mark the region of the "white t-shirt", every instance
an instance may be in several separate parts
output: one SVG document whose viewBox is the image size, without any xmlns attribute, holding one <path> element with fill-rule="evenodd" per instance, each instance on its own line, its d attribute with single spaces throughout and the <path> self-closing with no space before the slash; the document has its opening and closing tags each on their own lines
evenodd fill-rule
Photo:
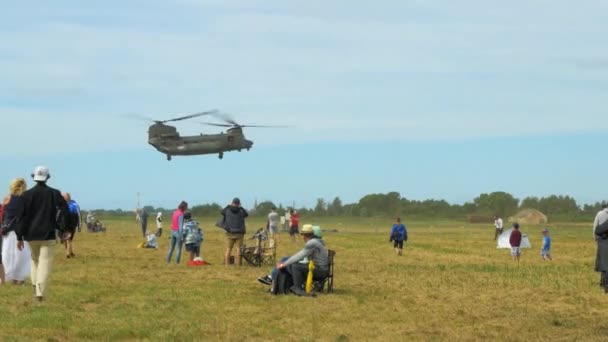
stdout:
<svg viewBox="0 0 608 342">
<path fill-rule="evenodd" d="M 273 211 L 268 214 L 268 220 L 269 226 L 274 227 L 278 227 L 279 225 L 280 219 L 278 213 L 277 213 Z"/>
<path fill-rule="evenodd" d="M 157 228 L 162 228 L 162 212 L 158 212 L 157 216 L 156 217 Z"/>
<path fill-rule="evenodd" d="M 597 213 L 595 219 L 594 218 L 593 230 L 593 234 L 595 238 L 595 229 L 600 225 L 607 221 L 608 221 L 608 208 L 604 209 L 603 209 Z"/>
<path fill-rule="evenodd" d="M 498 218 L 496 219 L 494 224 L 495 224 L 496 229 L 502 229 L 503 227 L 503 220 L 500 218 Z"/>
</svg>

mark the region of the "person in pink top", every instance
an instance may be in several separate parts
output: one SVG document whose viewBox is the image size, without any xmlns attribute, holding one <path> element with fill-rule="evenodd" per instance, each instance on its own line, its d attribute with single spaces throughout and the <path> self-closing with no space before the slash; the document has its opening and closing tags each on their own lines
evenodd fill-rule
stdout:
<svg viewBox="0 0 608 342">
<path fill-rule="evenodd" d="M 188 202 L 182 201 L 172 215 L 171 233 L 169 250 L 166 259 L 168 265 L 171 261 L 172 255 L 177 245 L 176 259 L 176 263 L 180 264 L 182 245 L 182 235 L 184 218 L 184 214 L 188 207 Z"/>
</svg>

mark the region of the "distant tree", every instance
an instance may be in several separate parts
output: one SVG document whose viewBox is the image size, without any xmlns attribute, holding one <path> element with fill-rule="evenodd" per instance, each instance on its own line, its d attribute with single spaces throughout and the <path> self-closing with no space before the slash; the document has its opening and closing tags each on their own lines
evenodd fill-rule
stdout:
<svg viewBox="0 0 608 342">
<path fill-rule="evenodd" d="M 254 210 L 252 214 L 256 216 L 265 216 L 270 212 L 273 207 L 277 208 L 276 207 L 274 203 L 270 201 L 265 201 L 258 203 Z"/>
<path fill-rule="evenodd" d="M 314 215 L 317 216 L 325 216 L 327 213 L 327 206 L 325 200 L 321 198 L 318 198 L 314 210 Z"/>
<path fill-rule="evenodd" d="M 574 198 L 569 196 L 555 195 L 550 195 L 550 196 L 541 198 L 539 201 L 538 209 L 549 217 L 571 217 L 575 216 L 579 210 L 579 208 Z"/>
<path fill-rule="evenodd" d="M 493 192 L 489 194 L 483 193 L 475 199 L 473 203 L 475 204 L 479 213 L 490 215 L 498 215 L 504 217 L 515 214 L 517 211 L 519 201 L 510 194 L 505 192 Z"/>
<path fill-rule="evenodd" d="M 339 197 L 335 197 L 333 201 L 327 206 L 327 214 L 331 216 L 333 216 L 342 215 L 343 207 L 341 199 Z"/>
<path fill-rule="evenodd" d="M 198 217 L 219 216 L 221 211 L 223 207 L 216 203 L 211 203 L 213 204 L 196 205 L 192 207 L 191 206 L 190 212 L 191 212 L 193 216 Z"/>
<path fill-rule="evenodd" d="M 520 205 L 520 209 L 535 209 L 540 210 L 539 201 L 540 200 L 536 197 L 527 197 L 522 200 Z"/>
</svg>

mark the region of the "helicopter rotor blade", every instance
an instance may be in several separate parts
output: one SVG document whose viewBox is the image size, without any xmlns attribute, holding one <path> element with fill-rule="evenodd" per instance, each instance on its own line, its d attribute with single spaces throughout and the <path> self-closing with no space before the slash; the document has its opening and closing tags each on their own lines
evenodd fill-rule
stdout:
<svg viewBox="0 0 608 342">
<path fill-rule="evenodd" d="M 179 121 L 189 119 L 206 115 L 215 115 L 220 112 L 219 111 L 215 109 L 213 110 L 207 111 L 188 115 L 176 118 L 160 121 L 155 121 L 158 122 L 163 123 Z"/>
<path fill-rule="evenodd" d="M 218 111 L 212 114 L 210 114 L 220 120 L 232 125 L 233 126 L 240 126 L 229 114 Z"/>
<path fill-rule="evenodd" d="M 121 115 L 123 116 L 132 119 L 134 119 L 142 121 L 154 122 L 157 121 L 149 117 L 142 115 L 134 113 L 130 113 L 128 114 Z"/>
<path fill-rule="evenodd" d="M 239 127 L 245 127 L 262 128 L 287 128 L 290 126 L 278 125 L 239 125 Z"/>
<path fill-rule="evenodd" d="M 235 127 L 234 125 L 230 124 L 222 124 L 214 123 L 204 122 L 200 122 L 198 123 L 211 126 L 224 127 Z"/>
</svg>

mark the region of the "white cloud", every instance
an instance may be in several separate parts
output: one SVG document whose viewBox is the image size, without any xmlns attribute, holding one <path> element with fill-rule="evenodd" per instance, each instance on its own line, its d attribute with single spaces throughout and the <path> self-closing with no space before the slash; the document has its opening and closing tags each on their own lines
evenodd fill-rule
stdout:
<svg viewBox="0 0 608 342">
<path fill-rule="evenodd" d="M 606 129 L 605 120 L 599 120 L 607 83 L 603 62 L 608 56 L 608 48 L 599 42 L 608 32 L 598 22 L 602 2 L 586 2 L 573 11 L 569 5 L 543 1 L 495 6 L 480 1 L 430 3 L 426 2 L 389 2 L 371 5 L 362 4 L 313 2 L 297 6 L 285 3 L 202 1 L 183 1 L 169 8 L 161 2 L 152 2 L 142 17 L 138 4 L 121 4 L 121 11 L 111 11 L 112 3 L 98 11 L 65 3 L 31 12 L 35 25 L 22 25 L 15 14 L 28 13 L 25 7 L 8 9 L 7 27 L 0 28 L 0 100 L 7 105 L 0 109 L 1 126 L 20 125 L 27 117 L 36 136 L 19 148 L 34 154 L 43 145 L 48 152 L 74 147 L 74 138 L 79 149 L 135 148 L 146 144 L 146 125 L 115 118 L 119 114 L 137 112 L 157 119 L 216 107 L 233 112 L 240 122 L 256 124 L 288 124 L 294 128 L 274 131 L 246 130 L 258 144 L 346 141 L 360 142 L 396 139 L 461 139 L 503 135 L 571 133 Z M 70 139 L 46 137 L 48 127 L 77 132 Z M 193 134 L 207 128 L 185 123 L 178 126 L 184 134 Z M 175 11 L 177 20 L 166 11 Z"/>
</svg>

